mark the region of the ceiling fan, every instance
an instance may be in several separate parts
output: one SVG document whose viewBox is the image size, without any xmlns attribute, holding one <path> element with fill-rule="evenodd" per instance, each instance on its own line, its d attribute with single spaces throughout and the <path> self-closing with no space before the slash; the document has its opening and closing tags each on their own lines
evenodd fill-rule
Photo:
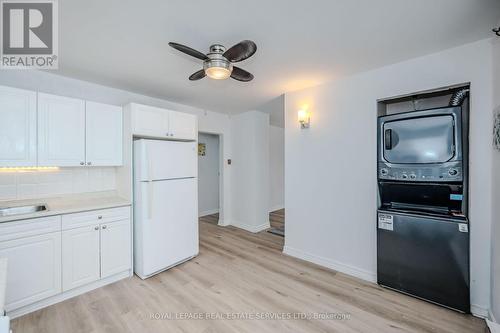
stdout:
<svg viewBox="0 0 500 333">
<path fill-rule="evenodd" d="M 240 62 L 250 57 L 256 52 L 257 48 L 256 44 L 253 41 L 245 40 L 237 44 L 226 50 L 225 46 L 218 44 L 210 45 L 210 50 L 208 54 L 204 54 L 187 46 L 178 43 L 168 42 L 171 47 L 196 58 L 203 60 L 203 69 L 200 70 L 192 74 L 188 79 L 192 81 L 201 79 L 207 76 L 210 78 L 219 80 L 226 79 L 230 77 L 236 80 L 244 82 L 251 81 L 254 77 L 252 74 L 238 67 L 232 65 L 232 63 Z"/>
</svg>

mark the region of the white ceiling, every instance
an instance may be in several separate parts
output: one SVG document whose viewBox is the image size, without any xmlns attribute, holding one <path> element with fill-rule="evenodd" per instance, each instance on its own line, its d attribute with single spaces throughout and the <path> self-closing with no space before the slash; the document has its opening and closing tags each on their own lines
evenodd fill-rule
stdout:
<svg viewBox="0 0 500 333">
<path fill-rule="evenodd" d="M 500 0 L 300 0 L 212 0 L 208 1 L 178 0 L 59 0 L 60 22 L 60 74 L 217 111 L 234 113 L 257 108 L 285 92 L 323 83 L 339 76 L 362 71 L 437 51 L 494 35 L 491 30 L 500 17 Z M 228 47 L 244 39 L 254 40 L 258 47 L 257 53 L 251 58 L 237 65 L 255 74 L 255 79 L 248 84 L 232 80 L 218 81 L 206 79 L 194 82 L 188 81 L 188 76 L 202 67 L 201 61 L 183 54 L 169 47 L 167 42 L 175 41 L 205 52 L 212 43 L 220 43 Z"/>
</svg>

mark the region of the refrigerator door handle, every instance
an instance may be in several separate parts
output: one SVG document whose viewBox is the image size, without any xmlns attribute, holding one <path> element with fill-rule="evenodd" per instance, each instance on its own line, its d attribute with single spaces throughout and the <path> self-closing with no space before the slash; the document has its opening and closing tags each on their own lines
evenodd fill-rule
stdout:
<svg viewBox="0 0 500 333">
<path fill-rule="evenodd" d="M 145 144 L 146 155 L 147 171 L 148 193 L 148 219 L 152 219 L 153 211 L 153 198 L 154 194 L 152 174 L 152 161 L 149 150 L 149 146 Z"/>
<path fill-rule="evenodd" d="M 154 194 L 153 183 L 150 179 L 150 181 L 148 181 L 148 219 L 152 219 L 153 211 L 153 198 Z"/>
<path fill-rule="evenodd" d="M 149 182 L 152 182 L 152 163 L 149 152 L 149 148 L 147 144 L 146 146 L 146 152 L 147 170 L 147 178 Z"/>
</svg>

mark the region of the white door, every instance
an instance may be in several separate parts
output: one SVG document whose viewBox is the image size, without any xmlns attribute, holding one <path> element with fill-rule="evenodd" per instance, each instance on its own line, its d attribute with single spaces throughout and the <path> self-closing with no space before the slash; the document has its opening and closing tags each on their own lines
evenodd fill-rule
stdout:
<svg viewBox="0 0 500 333">
<path fill-rule="evenodd" d="M 141 182 L 141 201 L 145 203 L 140 218 L 136 223 L 141 223 L 142 233 L 141 237 L 142 255 L 142 264 L 143 270 L 142 274 L 146 276 L 176 264 L 198 254 L 198 229 L 197 206 L 197 182 L 196 178 L 149 182 Z"/>
<path fill-rule="evenodd" d="M 93 225 L 62 231 L 62 289 L 65 291 L 78 287 L 97 280 L 100 278 L 99 242 L 100 232 L 98 225 Z"/>
<path fill-rule="evenodd" d="M 77 166 L 84 165 L 85 161 L 85 102 L 82 100 L 58 96 L 39 93 L 38 96 L 38 165 L 43 166 Z"/>
<path fill-rule="evenodd" d="M 33 166 L 37 166 L 36 133 L 36 126 L 37 122 L 36 113 L 36 92 L 0 86 L 0 167 Z"/>
<path fill-rule="evenodd" d="M 103 278 L 125 271 L 131 268 L 131 239 L 130 220 L 125 220 L 119 221 L 101 225 L 101 278 Z"/>
<path fill-rule="evenodd" d="M 197 147 L 196 142 L 191 142 L 156 140 L 147 140 L 143 139 L 134 141 L 134 156 L 136 179 L 140 181 L 156 180 L 193 177 L 197 177 Z"/>
<path fill-rule="evenodd" d="M 169 137 L 169 111 L 164 109 L 142 105 L 136 104 L 132 104 L 132 131 L 134 135 L 149 137 L 161 137 L 165 138 Z"/>
<path fill-rule="evenodd" d="M 123 124 L 122 121 L 122 107 L 110 105 L 86 101 L 86 164 L 97 166 L 117 166 L 122 165 L 123 138 L 122 133 Z"/>
<path fill-rule="evenodd" d="M 61 292 L 61 236 L 60 232 L 56 232 L 47 234 L 17 239 L 9 241 L 0 242 L 0 257 L 4 257 L 8 258 L 7 278 L 5 307 L 6 311 L 10 311 L 54 295 Z"/>
<path fill-rule="evenodd" d="M 197 120 L 196 116 L 189 114 L 180 112 L 170 111 L 169 116 L 169 132 L 171 136 L 176 139 L 189 140 L 196 140 L 197 134 Z"/>
</svg>

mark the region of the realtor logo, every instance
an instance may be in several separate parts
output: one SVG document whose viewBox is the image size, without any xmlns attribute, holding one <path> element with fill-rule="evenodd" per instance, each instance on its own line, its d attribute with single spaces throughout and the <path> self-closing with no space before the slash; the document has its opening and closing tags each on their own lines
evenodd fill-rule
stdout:
<svg viewBox="0 0 500 333">
<path fill-rule="evenodd" d="M 57 0 L 31 0 L 26 1 L 14 0 L 0 0 L 2 24 L 1 25 L 1 61 L 0 65 L 2 69 L 13 68 L 17 69 L 21 68 L 56 69 L 58 65 L 57 48 L 58 35 L 57 16 Z"/>
</svg>

